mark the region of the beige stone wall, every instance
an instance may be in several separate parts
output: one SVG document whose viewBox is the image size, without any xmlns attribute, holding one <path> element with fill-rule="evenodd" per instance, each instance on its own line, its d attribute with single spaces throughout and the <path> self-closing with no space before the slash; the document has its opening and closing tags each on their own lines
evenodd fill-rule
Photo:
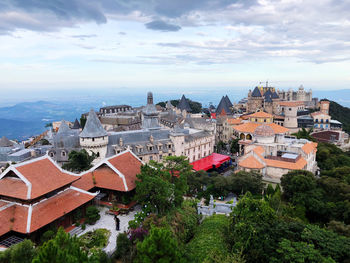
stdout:
<svg viewBox="0 0 350 263">
<path fill-rule="evenodd" d="M 215 141 L 215 137 L 214 135 L 210 135 L 190 142 L 189 143 L 185 143 L 184 148 L 184 155 L 188 157 L 190 163 L 191 162 L 192 162 L 207 156 L 213 153 L 214 149 Z"/>
</svg>

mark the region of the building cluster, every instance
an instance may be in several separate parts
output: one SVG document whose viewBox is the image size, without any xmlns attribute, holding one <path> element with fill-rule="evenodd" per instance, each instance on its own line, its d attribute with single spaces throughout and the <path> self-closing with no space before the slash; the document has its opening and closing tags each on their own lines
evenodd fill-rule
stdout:
<svg viewBox="0 0 350 263">
<path fill-rule="evenodd" d="M 248 98 L 242 100 L 237 104 L 233 104 L 227 95 L 222 97 L 217 107 L 212 105 L 201 113 L 194 113 L 188 99 L 183 95 L 175 107 L 169 100 L 164 107 L 154 105 L 152 92 L 147 93 L 147 102 L 145 106 L 137 108 L 125 105 L 103 107 L 97 113 L 93 110 L 83 115 L 81 123 L 77 120 L 71 123 L 66 121 L 55 122 L 51 131 L 36 138 L 33 142 L 46 138 L 50 145 L 30 148 L 4 137 L 0 139 L 0 162 L 10 164 L 0 175 L 0 245 L 10 246 L 14 237 L 37 239 L 43 232 L 53 226 L 67 227 L 73 223 L 75 213 L 85 214 L 85 208 L 95 200 L 117 201 L 134 193 L 136 176 L 140 171 L 142 165 L 152 160 L 162 162 L 166 156 L 186 156 L 194 170 L 209 170 L 216 166 L 225 169 L 232 163 L 231 157 L 236 159 L 237 167 L 236 171 L 255 171 L 261 174 L 265 183 L 279 183 L 282 175 L 292 170 L 306 170 L 316 174 L 318 170 L 316 159 L 317 143 L 302 139 L 298 139 L 292 134 L 303 128 L 313 130 L 311 135 L 319 141 L 332 142 L 340 145 L 348 141 L 348 135 L 342 131 L 342 124 L 329 116 L 329 101 L 325 100 L 318 101 L 312 97 L 312 91 L 305 92 L 303 86 L 296 91 L 280 91 L 266 85 L 266 87 L 257 87 L 248 93 Z M 60 167 L 69 161 L 69 152 L 83 150 L 96 156 L 92 168 L 81 174 L 67 172 Z M 220 142 L 229 143 L 233 140 L 238 141 L 239 151 L 235 156 L 214 154 L 215 146 Z"/>
<path fill-rule="evenodd" d="M 69 153 L 73 150 L 85 149 L 90 153 L 94 153 L 97 157 L 95 162 L 126 150 L 130 150 L 142 160 L 146 162 L 152 160 L 161 162 L 165 156 L 179 155 L 185 155 L 192 162 L 213 153 L 215 144 L 215 125 L 210 119 L 206 120 L 199 118 L 192 118 L 190 107 L 186 98 L 183 96 L 177 107 L 171 107 L 167 110 L 163 111 L 158 110 L 153 101 L 153 93 L 148 93 L 146 106 L 142 108 L 139 112 L 125 105 L 122 107 L 110 107 L 102 108 L 99 113 L 100 119 L 93 109 L 88 113 L 85 125 L 83 129 L 72 129 L 63 121 L 57 133 L 52 136 L 53 146 L 48 152 L 49 156 L 61 164 L 67 162 Z M 114 114 L 119 111 L 124 113 L 128 111 L 140 116 L 141 123 L 139 129 L 132 129 L 124 131 L 117 131 L 106 129 L 103 123 L 104 118 L 112 117 L 109 114 Z"/>
<path fill-rule="evenodd" d="M 0 176 L 0 247 L 8 247 L 26 238 L 40 241 L 40 236 L 47 230 L 61 226 L 65 228 L 69 227 L 76 222 L 76 215 L 84 216 L 86 212 L 86 207 L 92 204 L 94 200 L 103 198 L 107 201 L 120 201 L 124 196 L 132 194 L 136 186 L 135 181 L 143 163 L 131 151 L 126 151 L 103 160 L 82 174 L 76 174 L 64 170 L 48 155 L 8 167 Z"/>
</svg>

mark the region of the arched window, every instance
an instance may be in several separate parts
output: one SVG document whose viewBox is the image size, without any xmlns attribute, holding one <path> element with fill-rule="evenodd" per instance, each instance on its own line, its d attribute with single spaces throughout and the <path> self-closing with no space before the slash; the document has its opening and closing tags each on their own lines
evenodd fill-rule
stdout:
<svg viewBox="0 0 350 263">
<path fill-rule="evenodd" d="M 326 123 L 329 123 L 329 121 L 330 120 L 326 119 Z"/>
<path fill-rule="evenodd" d="M 253 137 L 249 134 L 247 134 L 246 138 L 247 140 L 251 140 L 252 138 Z"/>
<path fill-rule="evenodd" d="M 317 124 L 319 122 L 317 118 L 315 121 Z"/>
<path fill-rule="evenodd" d="M 92 138 L 93 143 L 95 139 L 96 138 Z"/>
<path fill-rule="evenodd" d="M 96 155 L 98 157 L 100 157 L 100 153 L 98 151 Z"/>
<path fill-rule="evenodd" d="M 325 120 L 321 119 L 321 123 L 325 122 L 323 121 Z"/>
</svg>

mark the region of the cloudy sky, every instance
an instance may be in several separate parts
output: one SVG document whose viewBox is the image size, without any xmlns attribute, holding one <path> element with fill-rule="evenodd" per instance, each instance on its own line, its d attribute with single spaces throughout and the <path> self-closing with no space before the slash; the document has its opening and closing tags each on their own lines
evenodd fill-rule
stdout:
<svg viewBox="0 0 350 263">
<path fill-rule="evenodd" d="M 194 89 L 204 87 L 208 88 L 251 87 L 266 79 L 278 87 L 296 87 L 302 84 L 307 88 L 320 89 L 337 89 L 348 88 L 350 83 L 350 1 L 334 0 L 116 0 L 0 0 L 0 89 L 19 88 L 65 88 L 84 87 L 99 88 L 103 87 L 150 88 L 155 87 L 167 89 L 176 88 Z"/>
</svg>

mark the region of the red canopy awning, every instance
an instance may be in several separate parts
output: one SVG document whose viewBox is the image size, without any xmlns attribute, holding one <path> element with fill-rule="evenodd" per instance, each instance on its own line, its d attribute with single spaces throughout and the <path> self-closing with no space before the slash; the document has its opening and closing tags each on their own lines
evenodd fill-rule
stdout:
<svg viewBox="0 0 350 263">
<path fill-rule="evenodd" d="M 216 168 L 220 166 L 225 162 L 230 160 L 230 156 L 214 153 L 209 156 L 205 157 L 201 159 L 191 163 L 191 166 L 192 164 L 194 170 L 198 171 L 200 170 L 204 170 L 206 171 L 213 168 L 213 166 L 214 164 Z"/>
</svg>

